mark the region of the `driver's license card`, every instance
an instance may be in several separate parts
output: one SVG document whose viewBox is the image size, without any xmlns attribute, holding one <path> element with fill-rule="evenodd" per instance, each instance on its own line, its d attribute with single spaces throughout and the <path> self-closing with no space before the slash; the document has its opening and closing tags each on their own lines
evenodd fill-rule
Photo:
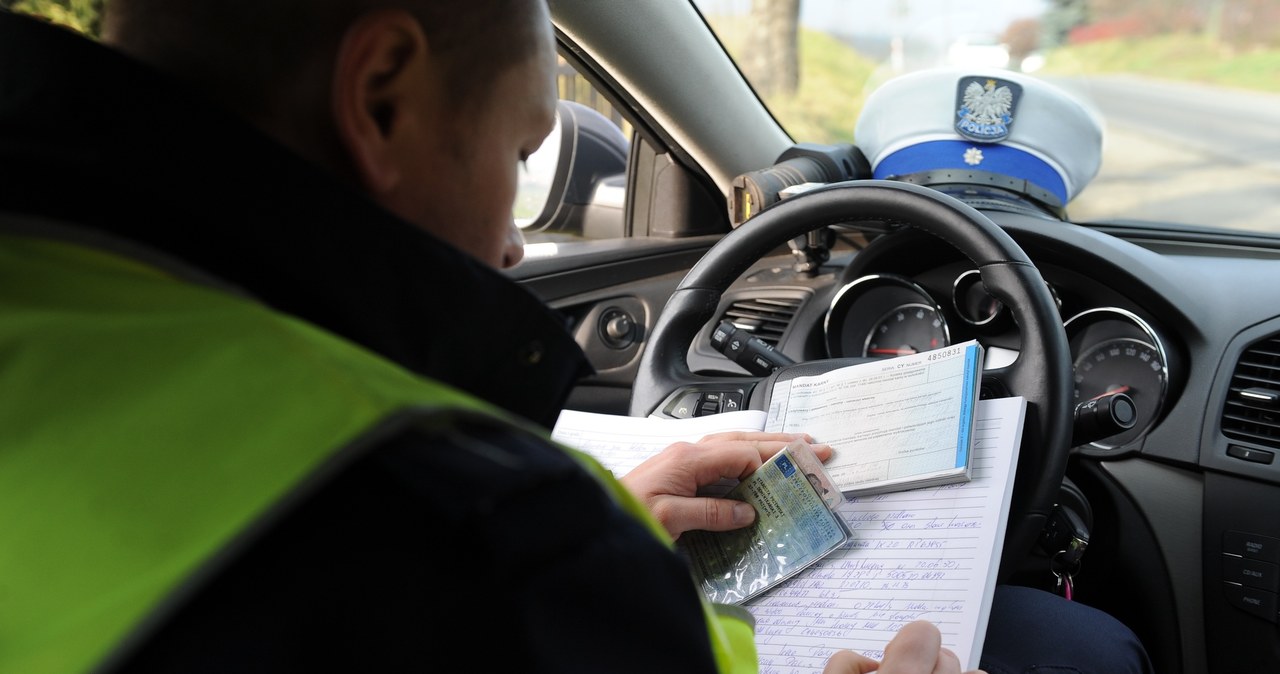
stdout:
<svg viewBox="0 0 1280 674">
<path fill-rule="evenodd" d="M 757 519 L 751 526 L 728 532 L 689 531 L 680 536 L 677 546 L 689 560 L 704 592 L 712 602 L 739 604 L 773 587 L 846 543 L 851 537 L 850 530 L 831 508 L 844 499 L 806 443 L 797 441 L 785 448 L 727 493 L 725 497 L 749 502 L 756 509 Z"/>
</svg>

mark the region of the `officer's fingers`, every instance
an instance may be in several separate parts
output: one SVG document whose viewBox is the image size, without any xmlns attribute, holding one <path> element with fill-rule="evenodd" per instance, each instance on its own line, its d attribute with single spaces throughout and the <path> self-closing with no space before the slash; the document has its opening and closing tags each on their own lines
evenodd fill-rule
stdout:
<svg viewBox="0 0 1280 674">
<path fill-rule="evenodd" d="M 650 511 L 674 538 L 691 529 L 722 531 L 740 528 L 754 522 L 754 510 L 742 503 L 714 499 L 696 498 L 696 492 L 701 488 L 716 484 L 726 479 L 732 480 L 745 478 L 790 441 L 790 434 L 756 433 L 719 434 L 713 439 L 704 439 L 698 443 L 676 442 L 621 477 L 620 481 L 648 507 Z M 829 456 L 831 449 L 826 446 L 816 446 L 815 454 Z"/>
<path fill-rule="evenodd" d="M 740 477 L 750 473 L 755 467 L 771 458 L 792 442 L 798 440 L 804 441 L 820 461 L 826 461 L 832 456 L 833 450 L 829 445 L 813 443 L 807 436 L 776 433 L 754 433 L 736 432 L 708 435 L 692 445 L 695 454 L 699 453 L 717 463 L 723 461 L 723 457 L 717 457 L 716 452 L 748 451 L 752 453 L 751 469 L 740 475 L 734 475 L 728 472 L 721 471 L 721 477 Z"/>
<path fill-rule="evenodd" d="M 677 538 L 684 532 L 692 530 L 727 531 L 741 528 L 749 525 L 756 520 L 756 512 L 752 506 L 744 502 L 722 498 L 665 496 L 654 499 L 650 505 L 651 511 L 672 537 Z"/>
<path fill-rule="evenodd" d="M 748 442 L 771 443 L 783 446 L 795 440 L 800 440 L 810 443 L 814 442 L 813 438 L 805 433 L 783 433 L 756 431 L 727 431 L 707 435 L 700 439 L 698 443 L 734 441 Z"/>
<path fill-rule="evenodd" d="M 961 668 L 961 664 L 957 655 L 948 648 L 942 647 L 940 650 L 937 664 L 934 669 L 935 674 L 950 674 L 960 672 Z M 964 674 L 986 674 L 980 670 L 973 670 Z"/>
<path fill-rule="evenodd" d="M 810 441 L 809 446 L 814 454 L 820 461 L 825 462 L 829 460 L 833 456 L 834 450 L 830 445 L 821 443 L 815 444 Z"/>
<path fill-rule="evenodd" d="M 925 621 L 916 621 L 902 628 L 885 649 L 884 660 L 880 663 L 849 651 L 842 651 L 833 655 L 828 662 L 823 674 L 864 674 L 875 670 L 882 674 L 960 674 L 960 661 L 953 651 L 941 647 L 941 635 L 934 625 Z M 980 669 L 966 674 L 985 674 Z"/>
<path fill-rule="evenodd" d="M 717 440 L 779 440 L 787 442 L 798 439 L 810 442 L 814 439 L 806 433 L 788 433 L 757 431 L 721 431 L 704 436 L 700 441 Z"/>
<path fill-rule="evenodd" d="M 936 626 L 926 620 L 917 620 L 906 625 L 899 631 L 886 647 L 879 671 L 883 674 L 960 674 L 958 659 L 945 660 L 941 656 L 941 635 Z"/>
<path fill-rule="evenodd" d="M 878 662 L 863 655 L 846 650 L 842 650 L 835 653 L 829 658 L 822 674 L 865 674 L 876 670 L 879 666 Z"/>
<path fill-rule="evenodd" d="M 713 484 L 724 478 L 739 479 L 751 474 L 769 457 L 786 445 L 777 442 L 772 450 L 762 449 L 753 441 L 725 440 L 720 441 L 692 443 L 682 442 L 672 444 L 653 459 L 642 464 L 648 471 L 660 471 L 675 479 L 682 477 L 692 482 L 683 484 L 685 489 L 702 487 Z M 671 493 L 685 493 L 680 490 L 671 490 Z M 692 490 L 684 495 L 693 496 Z M 770 453 L 762 458 L 766 451 Z"/>
<path fill-rule="evenodd" d="M 641 496 L 669 494 L 692 496 L 698 488 L 712 484 L 723 478 L 739 479 L 752 472 L 762 464 L 759 451 L 749 443 L 729 442 L 705 443 L 676 442 L 670 445 L 661 452 L 647 459 L 622 477 L 623 483 Z"/>
<path fill-rule="evenodd" d="M 787 445 L 783 442 L 760 440 L 704 440 L 697 443 L 678 443 L 668 448 L 673 467 L 679 467 L 692 476 L 698 487 L 714 484 L 722 479 L 742 479 L 754 472 L 760 465 Z"/>
</svg>

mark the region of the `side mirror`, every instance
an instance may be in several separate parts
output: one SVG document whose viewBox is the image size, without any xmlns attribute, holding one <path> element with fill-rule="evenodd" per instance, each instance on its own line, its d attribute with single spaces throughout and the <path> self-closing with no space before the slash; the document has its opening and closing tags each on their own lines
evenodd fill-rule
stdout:
<svg viewBox="0 0 1280 674">
<path fill-rule="evenodd" d="M 629 143 L 617 125 L 596 110 L 572 101 L 560 100 L 558 104 L 556 124 L 546 141 L 526 162 L 527 170 L 519 182 L 514 215 L 515 221 L 529 241 L 552 240 L 563 237 L 612 238 L 624 236 L 625 177 Z"/>
</svg>

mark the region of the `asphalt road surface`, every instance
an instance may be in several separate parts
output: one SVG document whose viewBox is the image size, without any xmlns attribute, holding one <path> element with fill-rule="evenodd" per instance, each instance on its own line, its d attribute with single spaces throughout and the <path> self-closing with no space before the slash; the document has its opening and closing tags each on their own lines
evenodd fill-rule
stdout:
<svg viewBox="0 0 1280 674">
<path fill-rule="evenodd" d="M 1280 95 L 1124 76 L 1092 77 L 1087 82 L 1075 79 L 1053 80 L 1063 87 L 1084 95 L 1106 118 L 1106 135 L 1101 172 L 1067 209 L 1072 220 L 1127 219 L 1169 221 L 1280 234 Z"/>
</svg>

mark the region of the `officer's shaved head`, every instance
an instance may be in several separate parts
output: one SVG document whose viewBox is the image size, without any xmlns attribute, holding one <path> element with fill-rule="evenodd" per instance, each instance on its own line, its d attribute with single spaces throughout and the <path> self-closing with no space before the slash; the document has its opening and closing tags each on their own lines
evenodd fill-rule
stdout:
<svg viewBox="0 0 1280 674">
<path fill-rule="evenodd" d="M 105 4 L 104 41 L 137 58 L 171 74 L 201 92 L 256 119 L 278 108 L 280 97 L 323 82 L 345 29 L 362 14 L 381 9 L 404 9 L 417 17 L 428 39 L 432 53 L 451 62 L 451 88 L 461 101 L 467 101 L 505 68 L 529 55 L 534 48 L 534 7 L 543 0 L 111 0 Z"/>
<path fill-rule="evenodd" d="M 303 156 L 348 177 L 356 172 L 350 139 L 344 141 L 334 97 L 359 95 L 348 87 L 339 95 L 334 85 L 359 54 L 343 51 L 345 42 L 363 23 L 390 12 L 406 15 L 418 24 L 433 73 L 442 79 L 429 89 L 452 114 L 439 124 L 455 124 L 498 102 L 488 100 L 493 82 L 546 47 L 547 15 L 545 0 L 110 0 L 106 5 L 103 42 L 170 75 L 191 90 L 240 115 Z M 394 48 L 384 46 L 380 58 L 395 60 Z M 377 88 L 377 78 L 365 84 Z"/>
</svg>

